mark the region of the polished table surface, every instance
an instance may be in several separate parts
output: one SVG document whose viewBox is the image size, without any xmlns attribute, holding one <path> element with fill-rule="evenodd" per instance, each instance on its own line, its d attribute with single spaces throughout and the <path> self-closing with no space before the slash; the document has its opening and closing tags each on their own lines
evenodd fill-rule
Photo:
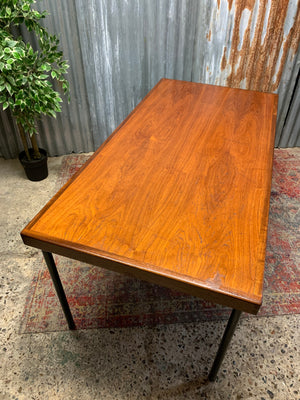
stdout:
<svg viewBox="0 0 300 400">
<path fill-rule="evenodd" d="M 246 312 L 257 313 L 262 301 L 263 281 L 277 103 L 277 95 L 188 82 L 162 79 L 81 169 L 40 212 L 21 233 L 26 244 L 51 252 L 131 275 Z"/>
</svg>

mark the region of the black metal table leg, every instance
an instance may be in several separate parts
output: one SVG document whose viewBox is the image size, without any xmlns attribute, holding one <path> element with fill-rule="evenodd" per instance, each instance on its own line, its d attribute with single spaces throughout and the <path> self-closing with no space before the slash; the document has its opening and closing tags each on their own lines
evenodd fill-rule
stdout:
<svg viewBox="0 0 300 400">
<path fill-rule="evenodd" d="M 208 379 L 213 382 L 216 378 L 217 374 L 222 362 L 226 352 L 228 346 L 230 342 L 241 314 L 241 311 L 233 309 L 231 313 L 230 317 L 225 330 L 216 356 L 213 365 L 209 374 Z"/>
<path fill-rule="evenodd" d="M 69 328 L 69 329 L 73 330 L 77 328 L 76 327 L 69 307 L 63 287 L 56 267 L 53 257 L 52 253 L 46 252 L 43 251 L 43 255 L 45 259 L 47 265 L 53 282 L 55 288 L 60 302 L 67 321 Z"/>
</svg>

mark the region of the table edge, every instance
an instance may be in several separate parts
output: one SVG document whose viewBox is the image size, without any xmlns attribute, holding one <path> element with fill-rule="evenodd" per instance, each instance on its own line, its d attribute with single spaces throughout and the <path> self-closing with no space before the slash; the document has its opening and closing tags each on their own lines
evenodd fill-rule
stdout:
<svg viewBox="0 0 300 400">
<path fill-rule="evenodd" d="M 30 231 L 24 228 L 21 234 L 24 244 L 33 247 L 62 256 L 121 273 L 124 273 L 130 276 L 186 293 L 224 306 L 228 306 L 246 312 L 253 314 L 257 314 L 262 303 L 262 296 L 250 298 L 242 294 L 234 293 L 218 287 L 213 281 L 207 283 L 198 281 L 194 278 L 189 277 L 185 275 L 177 274 L 173 271 L 167 271 L 153 265 L 144 265 L 135 263 L 133 259 L 122 259 L 116 255 L 102 252 L 96 249 L 63 240 L 59 240 Z"/>
</svg>

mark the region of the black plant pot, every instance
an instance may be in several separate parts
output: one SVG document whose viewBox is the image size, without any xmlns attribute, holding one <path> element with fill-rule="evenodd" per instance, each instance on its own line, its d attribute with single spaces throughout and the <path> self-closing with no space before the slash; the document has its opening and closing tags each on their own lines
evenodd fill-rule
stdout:
<svg viewBox="0 0 300 400">
<path fill-rule="evenodd" d="M 39 149 L 41 155 L 41 159 L 33 159 L 29 161 L 26 156 L 25 151 L 22 151 L 19 155 L 19 159 L 24 168 L 27 178 L 32 181 L 40 181 L 46 178 L 47 178 L 48 174 L 47 159 L 47 154 L 46 150 L 42 149 Z M 29 149 L 30 156 L 34 155 L 33 149 Z"/>
</svg>

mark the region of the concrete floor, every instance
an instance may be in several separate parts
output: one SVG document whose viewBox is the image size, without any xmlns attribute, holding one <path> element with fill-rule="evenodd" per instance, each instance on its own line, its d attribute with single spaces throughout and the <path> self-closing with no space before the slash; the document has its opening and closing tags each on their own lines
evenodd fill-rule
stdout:
<svg viewBox="0 0 300 400">
<path fill-rule="evenodd" d="M 206 382 L 206 378 L 224 328 L 224 321 L 172 325 L 147 328 L 106 329 L 36 334 L 18 334 L 25 300 L 34 272 L 33 267 L 38 254 L 36 250 L 23 245 L 19 232 L 54 193 L 57 177 L 63 157 L 49 159 L 49 178 L 40 182 L 29 182 L 17 160 L 0 160 L 0 185 L 1 229 L 0 233 L 1 273 L 0 311 L 1 315 L 0 336 L 0 399 L 28 400 L 33 399 L 166 399 L 257 399 L 261 400 L 276 399 L 300 400 L 300 356 L 299 352 L 300 338 L 299 315 L 268 317 L 249 316 L 240 322 L 215 383 Z"/>
</svg>

